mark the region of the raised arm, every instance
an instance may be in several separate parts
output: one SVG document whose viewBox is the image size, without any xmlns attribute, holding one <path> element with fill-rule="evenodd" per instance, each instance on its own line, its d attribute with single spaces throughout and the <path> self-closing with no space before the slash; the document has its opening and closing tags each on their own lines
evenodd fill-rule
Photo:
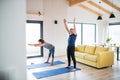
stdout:
<svg viewBox="0 0 120 80">
<path fill-rule="evenodd" d="M 68 33 L 69 35 L 70 33 L 70 32 L 66 23 L 67 23 L 66 19 L 64 19 L 64 22 L 65 28 Z"/>
<path fill-rule="evenodd" d="M 76 28 L 75 21 L 75 17 L 73 22 L 74 24 L 73 23 L 74 29 L 74 34 L 76 34 Z"/>
</svg>

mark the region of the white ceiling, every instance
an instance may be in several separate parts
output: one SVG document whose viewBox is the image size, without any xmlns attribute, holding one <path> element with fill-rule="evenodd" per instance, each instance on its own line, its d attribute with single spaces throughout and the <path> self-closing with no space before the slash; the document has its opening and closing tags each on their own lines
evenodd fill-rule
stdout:
<svg viewBox="0 0 120 80">
<path fill-rule="evenodd" d="M 101 14 L 101 15 L 108 14 L 112 13 L 113 11 L 114 13 L 120 13 L 120 0 L 68 0 L 69 1 L 69 5 L 71 5 L 70 2 L 71 1 L 76 4 L 71 4 L 75 6 L 79 6 L 79 7 L 85 6 L 86 7 L 90 9 L 83 8 L 89 11 L 89 12 L 93 12 L 94 13 L 93 11 L 95 11 Z M 107 1 L 112 3 L 112 6 L 109 5 L 109 3 L 106 3 L 104 1 Z M 119 7 L 119 10 L 118 10 L 114 8 L 114 4 L 115 6 Z M 108 11 L 108 13 L 106 12 L 104 10 L 107 10 Z M 104 8 L 104 10 L 102 9 L 101 8 Z M 90 11 L 91 9 L 92 11 Z M 80 3 L 78 4 L 78 3 Z M 99 6 L 101 6 L 99 7 Z M 100 7 L 102 7 L 100 8 Z M 82 5 L 81 5 L 82 4 Z M 95 4 L 95 5 L 94 4 Z M 71 6 L 72 7 L 72 6 Z"/>
</svg>

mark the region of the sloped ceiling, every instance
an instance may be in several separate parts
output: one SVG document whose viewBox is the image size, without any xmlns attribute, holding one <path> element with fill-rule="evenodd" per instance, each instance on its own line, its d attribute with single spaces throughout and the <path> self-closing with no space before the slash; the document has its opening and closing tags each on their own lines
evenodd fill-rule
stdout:
<svg viewBox="0 0 120 80">
<path fill-rule="evenodd" d="M 70 3 L 69 4 L 70 7 L 74 6 L 78 6 L 96 15 L 101 16 L 105 14 L 106 14 L 110 15 L 113 11 L 114 12 L 120 13 L 120 4 L 119 6 L 120 0 L 66 0 Z"/>
</svg>

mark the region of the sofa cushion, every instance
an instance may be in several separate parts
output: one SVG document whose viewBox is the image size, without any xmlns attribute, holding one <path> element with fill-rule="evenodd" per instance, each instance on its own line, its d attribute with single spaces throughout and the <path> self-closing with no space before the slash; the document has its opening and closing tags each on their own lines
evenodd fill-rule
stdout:
<svg viewBox="0 0 120 80">
<path fill-rule="evenodd" d="M 95 51 L 96 47 L 94 46 L 86 46 L 85 49 L 85 51 L 83 52 L 91 54 L 95 54 Z"/>
<path fill-rule="evenodd" d="M 79 58 L 83 58 L 82 59 L 84 58 L 86 54 L 76 51 L 75 52 L 75 56 Z"/>
<path fill-rule="evenodd" d="M 92 61 L 93 62 L 97 62 L 97 55 L 91 55 L 89 54 L 85 56 L 85 60 Z"/>
<path fill-rule="evenodd" d="M 78 45 L 76 48 L 76 50 L 80 52 L 84 52 L 85 48 L 85 45 Z"/>
<path fill-rule="evenodd" d="M 96 54 L 100 52 L 107 51 L 110 49 L 108 48 L 97 46 L 95 51 L 95 55 Z"/>
</svg>

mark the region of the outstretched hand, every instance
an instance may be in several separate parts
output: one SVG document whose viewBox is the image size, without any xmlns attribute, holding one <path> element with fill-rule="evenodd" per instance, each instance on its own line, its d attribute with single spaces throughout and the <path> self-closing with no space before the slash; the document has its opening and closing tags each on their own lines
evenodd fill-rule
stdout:
<svg viewBox="0 0 120 80">
<path fill-rule="evenodd" d="M 30 46 L 36 46 L 36 44 L 27 44 Z"/>
<path fill-rule="evenodd" d="M 27 44 L 30 46 L 32 46 L 32 44 Z"/>
</svg>

